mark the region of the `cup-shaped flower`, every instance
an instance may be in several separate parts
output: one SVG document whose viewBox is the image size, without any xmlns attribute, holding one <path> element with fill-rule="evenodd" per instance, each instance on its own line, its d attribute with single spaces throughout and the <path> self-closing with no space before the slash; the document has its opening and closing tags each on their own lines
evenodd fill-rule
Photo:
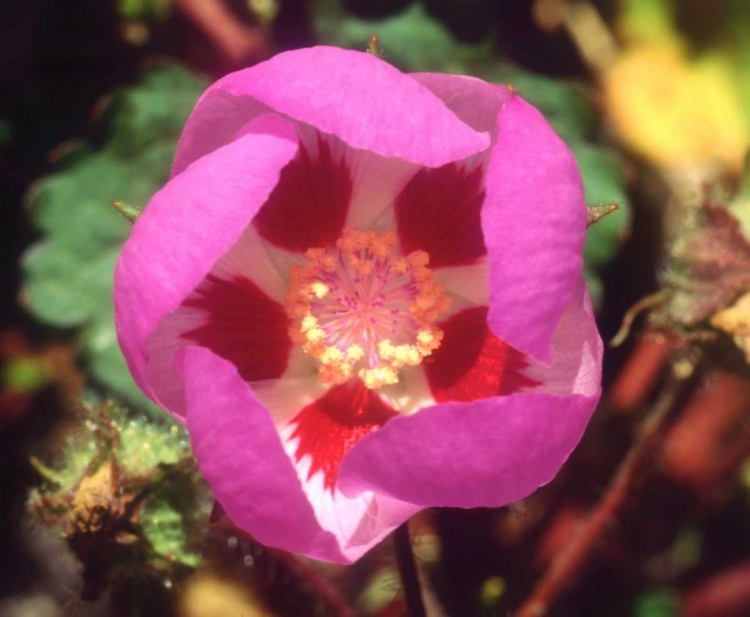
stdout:
<svg viewBox="0 0 750 617">
<path fill-rule="evenodd" d="M 433 74 L 405 75 L 372 55 L 322 47 L 286 53 L 217 81 L 200 99 L 179 141 L 172 177 L 136 222 L 118 264 L 114 289 L 119 340 L 136 382 L 151 398 L 187 426 L 199 465 L 230 519 L 261 542 L 328 561 L 354 561 L 417 510 L 429 506 L 500 506 L 524 497 L 554 476 L 581 436 L 600 394 L 601 346 L 581 272 L 586 216 L 581 180 L 573 156 L 539 113 L 511 90 L 468 77 Z"/>
</svg>

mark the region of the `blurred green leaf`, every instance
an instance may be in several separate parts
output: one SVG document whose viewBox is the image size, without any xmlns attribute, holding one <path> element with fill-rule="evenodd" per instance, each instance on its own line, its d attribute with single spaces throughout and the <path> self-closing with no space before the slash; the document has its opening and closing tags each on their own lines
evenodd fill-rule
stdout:
<svg viewBox="0 0 750 617">
<path fill-rule="evenodd" d="M 636 600 L 633 612 L 633 617 L 677 617 L 679 614 L 679 601 L 674 592 L 664 588 L 652 588 L 642 593 Z"/>
<path fill-rule="evenodd" d="M 47 236 L 28 250 L 23 259 L 24 283 L 23 296 L 27 307 L 37 319 L 56 327 L 81 329 L 81 358 L 87 363 L 91 376 L 111 390 L 142 406 L 147 406 L 146 398 L 132 381 L 117 343 L 112 312 L 112 281 L 116 259 L 132 226 L 112 206 L 116 200 L 143 206 L 168 178 L 178 136 L 199 95 L 205 87 L 205 81 L 180 66 L 166 63 L 147 72 L 139 85 L 116 92 L 105 114 L 108 136 L 101 148 L 96 150 L 86 143 L 75 144 L 61 161 L 59 171 L 37 182 L 27 196 L 31 221 Z"/>
<path fill-rule="evenodd" d="M 0 118 L 0 144 L 1 144 L 7 141 L 11 138 L 13 132 L 10 125 L 4 118 Z"/>
<path fill-rule="evenodd" d="M 205 89 L 206 83 L 204 79 L 177 65 L 165 65 L 158 69 L 146 73 L 138 87 L 126 89 L 116 93 L 106 112 L 106 119 L 110 129 L 110 136 L 108 144 L 117 155 L 124 156 L 138 154 L 147 147 L 164 140 L 170 141 L 179 134 L 200 93 Z"/>
<path fill-rule="evenodd" d="M 338 47 L 366 51 L 371 35 L 376 34 L 380 40 L 383 59 L 405 71 L 433 71 L 455 73 L 464 73 L 467 64 L 489 59 L 494 50 L 490 43 L 478 45 L 461 44 L 454 39 L 449 30 L 427 13 L 421 3 L 414 3 L 401 13 L 381 20 L 364 20 L 347 13 L 339 0 L 321 0 L 314 15 L 316 29 L 321 40 Z"/>
<path fill-rule="evenodd" d="M 10 360 L 5 363 L 0 370 L 0 385 L 5 388 L 8 388 L 17 392 L 31 393 L 41 388 L 49 382 L 48 373 L 43 365 L 36 359 L 29 357 L 18 357 Z"/>
<path fill-rule="evenodd" d="M 118 0 L 118 8 L 120 15 L 126 19 L 133 20 L 151 22 L 159 22 L 165 20 L 170 16 L 172 9 L 172 0 Z"/>
<path fill-rule="evenodd" d="M 477 67 L 476 74 L 487 81 L 512 85 L 522 97 L 540 110 L 556 131 L 564 140 L 580 139 L 591 134 L 596 128 L 598 121 L 594 108 L 586 91 L 578 84 L 569 80 L 553 79 L 525 71 L 512 64 L 496 62 L 490 65 Z"/>
</svg>

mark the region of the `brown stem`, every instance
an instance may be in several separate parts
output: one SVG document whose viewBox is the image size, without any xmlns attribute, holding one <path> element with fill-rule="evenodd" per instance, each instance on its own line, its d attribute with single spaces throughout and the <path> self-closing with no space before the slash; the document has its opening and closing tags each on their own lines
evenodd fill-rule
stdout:
<svg viewBox="0 0 750 617">
<path fill-rule="evenodd" d="M 741 564 L 731 567 L 715 575 L 704 582 L 699 584 L 684 595 L 680 615 L 684 617 L 736 617 L 750 614 L 750 560 Z"/>
<path fill-rule="evenodd" d="M 612 528 L 637 483 L 651 465 L 662 441 L 663 429 L 668 419 L 680 406 L 694 374 L 697 358 L 685 358 L 674 362 L 673 369 L 654 406 L 642 425 L 640 435 L 617 470 L 613 479 L 581 530 L 567 545 L 552 563 L 529 597 L 515 613 L 515 617 L 543 617 L 561 594 L 578 579 L 595 554 L 597 545 L 605 534 Z"/>
</svg>

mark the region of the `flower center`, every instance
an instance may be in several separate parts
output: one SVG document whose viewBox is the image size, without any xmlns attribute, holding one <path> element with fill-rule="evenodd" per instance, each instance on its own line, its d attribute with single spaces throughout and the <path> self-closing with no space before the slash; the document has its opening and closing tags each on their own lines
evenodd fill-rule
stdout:
<svg viewBox="0 0 750 617">
<path fill-rule="evenodd" d="M 357 375 L 371 389 L 399 382 L 398 371 L 405 366 L 415 366 L 440 346 L 443 332 L 432 324 L 450 307 L 450 300 L 428 266 L 429 254 L 418 250 L 401 257 L 394 249 L 396 238 L 394 232 L 378 233 L 346 228 L 334 248 L 313 248 L 306 252 L 307 265 L 292 267 L 286 299 L 286 310 L 291 320 L 290 333 L 291 339 L 320 362 L 319 375 L 324 384 L 340 384 Z"/>
</svg>

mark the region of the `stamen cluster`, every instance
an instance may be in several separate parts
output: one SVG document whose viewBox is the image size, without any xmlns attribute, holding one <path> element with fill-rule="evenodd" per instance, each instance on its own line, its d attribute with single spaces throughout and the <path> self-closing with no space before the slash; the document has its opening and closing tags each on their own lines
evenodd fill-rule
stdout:
<svg viewBox="0 0 750 617">
<path fill-rule="evenodd" d="M 291 339 L 320 362 L 319 375 L 322 382 L 331 385 L 343 383 L 355 375 L 370 389 L 399 382 L 399 369 L 405 366 L 415 366 L 440 346 L 444 332 L 432 324 L 450 308 L 450 300 L 429 267 L 429 255 L 423 251 L 414 251 L 405 256 L 398 255 L 395 250 L 396 234 L 390 231 L 381 234 L 353 229 L 345 229 L 335 248 L 320 247 L 309 249 L 305 254 L 307 265 L 292 267 L 286 299 L 286 310 L 291 320 L 290 333 Z"/>
</svg>

